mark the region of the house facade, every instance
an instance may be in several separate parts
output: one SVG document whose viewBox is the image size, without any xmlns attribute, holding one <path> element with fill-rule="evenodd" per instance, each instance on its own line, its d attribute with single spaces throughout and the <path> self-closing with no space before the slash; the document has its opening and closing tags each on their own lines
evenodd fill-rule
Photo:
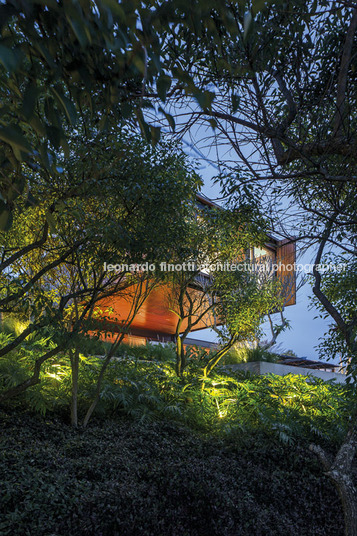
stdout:
<svg viewBox="0 0 357 536">
<path fill-rule="evenodd" d="M 167 284 L 158 286 L 152 290 L 135 316 L 130 325 L 124 338 L 124 342 L 135 345 L 145 344 L 147 342 L 158 342 L 163 343 L 173 341 L 177 325 L 177 316 L 170 310 L 168 303 L 171 290 Z M 296 260 L 295 243 L 288 240 L 278 240 L 270 236 L 263 248 L 252 247 L 246 254 L 250 262 L 259 263 L 269 263 L 276 266 L 273 276 L 279 278 L 283 284 L 285 300 L 285 306 L 295 305 L 296 299 L 296 292 L 295 273 L 293 269 L 286 269 L 294 265 Z M 109 341 L 113 340 L 131 313 L 132 301 L 130 297 L 135 294 L 136 290 L 133 285 L 119 295 L 101 299 L 98 305 L 102 311 L 111 310 L 111 315 L 105 320 L 105 331 L 101 338 Z M 202 342 L 197 340 L 194 333 L 210 326 L 218 320 L 207 315 L 195 325 L 191 332 L 196 343 Z M 197 207 L 214 206 L 214 202 L 197 193 Z M 184 332 L 187 326 L 187 320 L 182 323 L 180 333 Z"/>
</svg>

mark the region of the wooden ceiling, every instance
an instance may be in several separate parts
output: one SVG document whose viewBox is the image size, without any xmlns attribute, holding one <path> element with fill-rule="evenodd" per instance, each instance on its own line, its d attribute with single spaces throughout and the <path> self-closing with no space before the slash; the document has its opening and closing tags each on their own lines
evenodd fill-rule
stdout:
<svg viewBox="0 0 357 536">
<path fill-rule="evenodd" d="M 178 318 L 170 309 L 169 304 L 172 300 L 172 292 L 167 285 L 163 285 L 152 291 L 136 315 L 131 325 L 132 328 L 166 334 L 174 334 L 176 329 Z M 135 291 L 135 287 L 130 287 L 119 295 L 103 299 L 98 302 L 98 306 L 103 312 L 102 317 L 118 324 L 125 324 L 131 312 L 131 297 Z M 192 330 L 193 331 L 205 328 L 213 324 L 213 316 L 207 314 L 203 318 Z M 187 325 L 187 321 L 184 321 L 180 332 L 183 332 Z M 109 314 L 110 307 L 113 311 Z"/>
</svg>

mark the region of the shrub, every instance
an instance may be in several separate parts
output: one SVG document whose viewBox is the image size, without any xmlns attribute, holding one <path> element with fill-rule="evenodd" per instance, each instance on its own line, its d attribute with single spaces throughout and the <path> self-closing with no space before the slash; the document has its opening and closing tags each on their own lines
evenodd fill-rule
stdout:
<svg viewBox="0 0 357 536">
<path fill-rule="evenodd" d="M 337 440 L 344 431 L 348 420 L 349 388 L 338 385 L 334 386 L 314 377 L 308 378 L 297 375 L 279 376 L 258 376 L 245 373 L 215 372 L 208 378 L 202 377 L 202 364 L 196 359 L 190 360 L 184 378 L 178 378 L 174 371 L 174 360 L 167 360 L 173 349 L 151 345 L 142 348 L 122 346 L 120 356 L 110 362 L 103 380 L 101 395 L 96 415 L 126 415 L 138 420 L 158 421 L 164 419 L 184 423 L 194 429 L 219 434 L 233 433 L 237 430 L 260 430 L 278 437 L 281 441 L 290 443 L 298 438 L 313 440 L 318 436 L 327 440 Z M 43 414 L 60 410 L 68 413 L 71 397 L 71 366 L 68 354 L 63 353 L 43 364 L 39 384 L 27 390 L 17 399 L 9 404 L 21 404 Z M 39 354 L 47 350 L 53 343 L 46 338 L 24 343 L 20 350 L 12 352 L 0 360 L 0 389 L 6 389 L 21 382 L 31 374 L 34 361 Z M 99 357 L 80 355 L 78 402 L 79 416 L 83 416 L 93 399 L 102 359 Z M 161 353 L 162 360 L 141 359 L 143 348 L 152 350 L 151 358 Z M 133 351 L 138 350 L 138 356 L 127 355 Z M 8 340 L 11 336 L 2 334 L 0 338 Z"/>
<path fill-rule="evenodd" d="M 21 316 L 8 313 L 6 314 L 2 313 L 2 316 L 0 326 L 0 332 L 6 334 L 18 336 L 28 327 L 29 323 L 28 319 L 25 318 L 25 316 Z"/>
<path fill-rule="evenodd" d="M 122 344 L 118 348 L 115 354 L 117 358 L 118 357 L 132 358 L 136 360 L 144 360 L 165 362 L 174 361 L 175 359 L 175 348 L 173 343 L 162 344 L 160 343 L 147 343 L 144 345 L 133 346 L 128 344 Z"/>
<path fill-rule="evenodd" d="M 94 423 L 87 431 L 75 431 L 57 420 L 26 415 L 0 414 L 2 433 L 0 449 L 0 532 L 2 536 L 50 536 L 155 536 L 159 534 L 167 536 L 259 536 L 343 535 L 343 518 L 337 494 L 315 458 L 304 449 L 276 444 L 262 434 L 248 432 L 233 441 L 223 441 L 217 438 L 206 437 L 166 422 L 146 424 L 117 420 Z"/>
<path fill-rule="evenodd" d="M 260 347 L 252 348 L 245 346 L 235 346 L 229 350 L 229 352 L 222 358 L 222 364 L 236 364 L 256 361 L 277 362 L 280 358 L 279 354 L 270 351 L 266 349 Z"/>
</svg>

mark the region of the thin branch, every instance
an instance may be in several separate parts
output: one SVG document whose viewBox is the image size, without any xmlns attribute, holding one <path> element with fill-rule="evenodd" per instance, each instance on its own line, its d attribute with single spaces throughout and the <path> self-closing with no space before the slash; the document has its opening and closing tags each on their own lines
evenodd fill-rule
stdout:
<svg viewBox="0 0 357 536">
<path fill-rule="evenodd" d="M 337 135 L 340 133 L 343 123 L 345 112 L 345 104 L 347 84 L 348 73 L 350 65 L 354 37 L 357 27 L 357 7 L 353 11 L 351 22 L 348 29 L 343 50 L 338 78 L 337 91 L 336 106 L 337 110 L 335 116 L 334 134 Z"/>
</svg>

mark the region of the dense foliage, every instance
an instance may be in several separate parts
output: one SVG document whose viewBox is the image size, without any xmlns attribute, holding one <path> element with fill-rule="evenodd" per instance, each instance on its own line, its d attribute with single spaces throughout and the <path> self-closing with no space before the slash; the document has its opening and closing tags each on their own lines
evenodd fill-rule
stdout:
<svg viewBox="0 0 357 536">
<path fill-rule="evenodd" d="M 175 374 L 175 348 L 155 345 L 133 348 L 121 344 L 117 356 L 108 364 L 93 422 L 89 428 L 75 429 L 69 426 L 68 408 L 71 402 L 71 359 L 65 353 L 45 363 L 41 371 L 40 382 L 0 407 L 0 420 L 3 433 L 0 444 L 1 512 L 0 533 L 6 535 L 15 533 L 20 536 L 35 532 L 40 536 L 93 534 L 105 536 L 138 534 L 144 536 L 157 534 L 158 527 L 162 534 L 183 535 L 237 535 L 266 534 L 280 536 L 343 535 L 343 523 L 336 492 L 307 446 L 314 441 L 333 453 L 341 442 L 347 429 L 352 394 L 350 388 L 300 376 L 257 376 L 218 369 L 208 378 L 202 374 L 202 368 L 210 356 L 194 349 L 189 353 L 187 369 L 181 378 Z M 1 361 L 0 374 L 1 389 L 5 389 L 27 376 L 38 352 L 53 344 L 50 339 L 38 339 L 34 337 Z M 80 354 L 78 412 L 83 415 L 91 402 L 103 359 L 89 354 L 102 354 L 108 344 L 93 340 L 88 342 L 87 355 Z M 12 334 L 2 333 L 2 339 L 11 338 Z"/>
<path fill-rule="evenodd" d="M 223 359 L 221 363 L 228 364 L 235 364 L 258 361 L 277 362 L 281 357 L 280 355 L 272 350 L 266 349 L 260 346 L 252 347 L 244 344 L 242 345 L 236 345 L 232 347 Z"/>
<path fill-rule="evenodd" d="M 284 442 L 325 440 L 338 441 L 343 436 L 348 423 L 349 409 L 352 399 L 348 388 L 327 383 L 314 377 L 307 379 L 300 375 L 276 376 L 257 376 L 221 368 L 209 377 L 204 377 L 203 370 L 206 363 L 212 357 L 208 354 L 200 355 L 191 352 L 186 371 L 181 379 L 175 375 L 175 354 L 172 347 L 151 346 L 133 348 L 122 345 L 116 357 L 108 365 L 102 385 L 97 415 L 127 415 L 141 421 L 159 421 L 166 418 L 189 425 L 194 429 L 222 434 L 240 433 L 244 430 L 262 430 Z M 12 403 L 16 407 L 28 407 L 43 414 L 59 411 L 66 419 L 71 397 L 71 361 L 66 353 L 58 358 L 46 362 L 41 372 L 41 382 L 26 392 Z M 24 344 L 22 349 L 2 360 L 0 370 L 1 388 L 6 389 L 26 376 L 41 348 L 52 343 L 48 340 L 41 339 Z M 79 413 L 83 414 L 92 400 L 96 386 L 96 380 L 104 358 L 81 354 L 78 383 Z"/>
<path fill-rule="evenodd" d="M 346 534 L 355 536 L 357 525 L 354 455 L 357 447 L 354 389 L 298 377 L 252 377 L 218 370 L 209 377 L 201 372 L 210 370 L 219 362 L 202 353 L 188 352 L 186 368 L 177 377 L 169 350 L 133 352 L 123 346 L 117 359 L 95 357 L 86 350 L 85 324 L 107 279 L 100 266 L 104 259 L 139 259 L 172 254 L 172 245 L 180 242 L 199 180 L 181 152 L 170 153 L 166 144 L 155 151 L 134 137 L 123 139 L 121 134 L 139 129 L 147 142 L 157 145 L 163 125 L 202 144 L 205 152 L 214 146 L 219 172 L 217 178 L 233 207 L 243 211 L 249 200 L 257 216 L 263 205 L 272 227 L 282 238 L 294 235 L 304 243 L 316 245 L 313 290 L 321 311 L 336 322 L 324 346 L 329 354 L 341 353 L 356 380 L 357 322 L 355 292 L 356 244 L 356 57 L 357 5 L 353 2 L 322 0 L 217 2 L 213 0 L 79 0 L 10 0 L 0 5 L 0 209 L 1 249 L 0 312 L 17 313 L 25 328 L 1 337 L 0 401 L 4 402 L 3 423 L 8 435 L 0 454 L 4 485 L 1 491 L 4 510 L 0 528 L 3 534 L 179 534 L 338 534 L 342 527 L 335 496 L 321 472 L 306 454 L 306 444 L 317 440 L 326 450 L 314 446 L 327 473 L 337 486 L 344 506 Z M 259 288 L 252 286 L 258 309 L 241 294 L 234 293 L 225 273 L 216 288 L 228 330 L 248 335 L 259 327 L 261 312 L 269 310 Z M 67 416 L 70 403 L 72 424 L 77 425 L 77 412 L 125 419 L 124 425 L 101 423 L 91 431 L 71 431 L 60 421 L 40 421 L 45 416 Z M 317 268 L 331 246 L 346 256 L 349 272 L 340 278 L 324 274 Z M 205 442 L 186 428 L 216 435 Z M 26 414 L 27 408 L 42 413 L 42 418 Z M 236 451 L 226 448 L 233 439 Z M 128 417 L 137 421 L 128 428 Z M 157 200 L 165 210 L 157 211 Z"/>
<path fill-rule="evenodd" d="M 89 322 L 99 315 L 106 316 L 95 308 L 98 299 L 123 292 L 133 303 L 128 315 L 119 319 L 124 334 L 155 283 L 144 274 L 132 274 L 128 269 L 106 272 L 106 265 L 132 265 L 136 263 L 170 260 L 172 253 L 171 244 L 181 243 L 185 238 L 186 217 L 190 212 L 201 181 L 178 146 L 161 144 L 155 148 L 148 145 L 137 135 L 127 130 L 117 135 L 111 133 L 87 132 L 79 128 L 70 138 L 70 159 L 63 154 L 58 157 L 58 176 L 54 177 L 39 169 L 31 175 L 33 195 L 37 202 L 27 204 L 25 195 L 19 195 L 13 211 L 17 216 L 10 230 L 1 232 L 0 299 L 0 313 L 19 315 L 26 320 L 26 327 L 15 339 L 0 349 L 1 357 L 16 348 L 31 334 L 44 337 L 51 336 L 55 346 L 38 356 L 30 375 L 0 396 L 13 396 L 37 382 L 42 364 L 61 350 L 70 349 L 78 353 L 78 347 L 83 348 L 83 335 L 89 328 Z M 78 367 L 77 355 L 73 355 L 74 378 Z M 129 292 L 128 287 L 135 284 Z"/>
<path fill-rule="evenodd" d="M 357 268 L 356 259 L 350 255 L 339 255 L 331 253 L 325 256 L 324 260 L 326 264 L 330 263 L 340 264 L 342 268 L 338 271 L 324 274 L 321 287 L 330 302 L 334 303 L 343 316 L 352 328 L 354 324 L 357 308 Z M 356 364 L 350 349 L 345 339 L 341 330 L 337 329 L 335 324 L 330 324 L 328 331 L 321 340 L 319 350 L 322 357 L 340 359 L 346 366 L 348 373 L 354 376 L 356 375 Z M 318 310 L 320 317 L 328 318 L 329 316 L 322 304 L 315 298 L 313 303 Z M 356 326 L 352 331 L 353 337 L 356 337 L 357 329 Z"/>
<path fill-rule="evenodd" d="M 233 442 L 202 436 L 166 421 L 159 423 L 138 423 L 116 420 L 101 421 L 80 434 L 52 417 L 44 419 L 27 414 L 0 412 L 0 421 L 3 434 L 0 445 L 0 476 L 2 483 L 0 494 L 0 532 L 5 536 L 35 534 L 39 535 L 98 536 L 155 536 L 159 534 L 170 536 L 238 536 L 264 535 L 275 536 L 343 536 L 343 521 L 338 504 L 338 496 L 314 457 L 299 446 L 292 449 L 267 439 L 262 433 L 240 433 Z"/>
</svg>

